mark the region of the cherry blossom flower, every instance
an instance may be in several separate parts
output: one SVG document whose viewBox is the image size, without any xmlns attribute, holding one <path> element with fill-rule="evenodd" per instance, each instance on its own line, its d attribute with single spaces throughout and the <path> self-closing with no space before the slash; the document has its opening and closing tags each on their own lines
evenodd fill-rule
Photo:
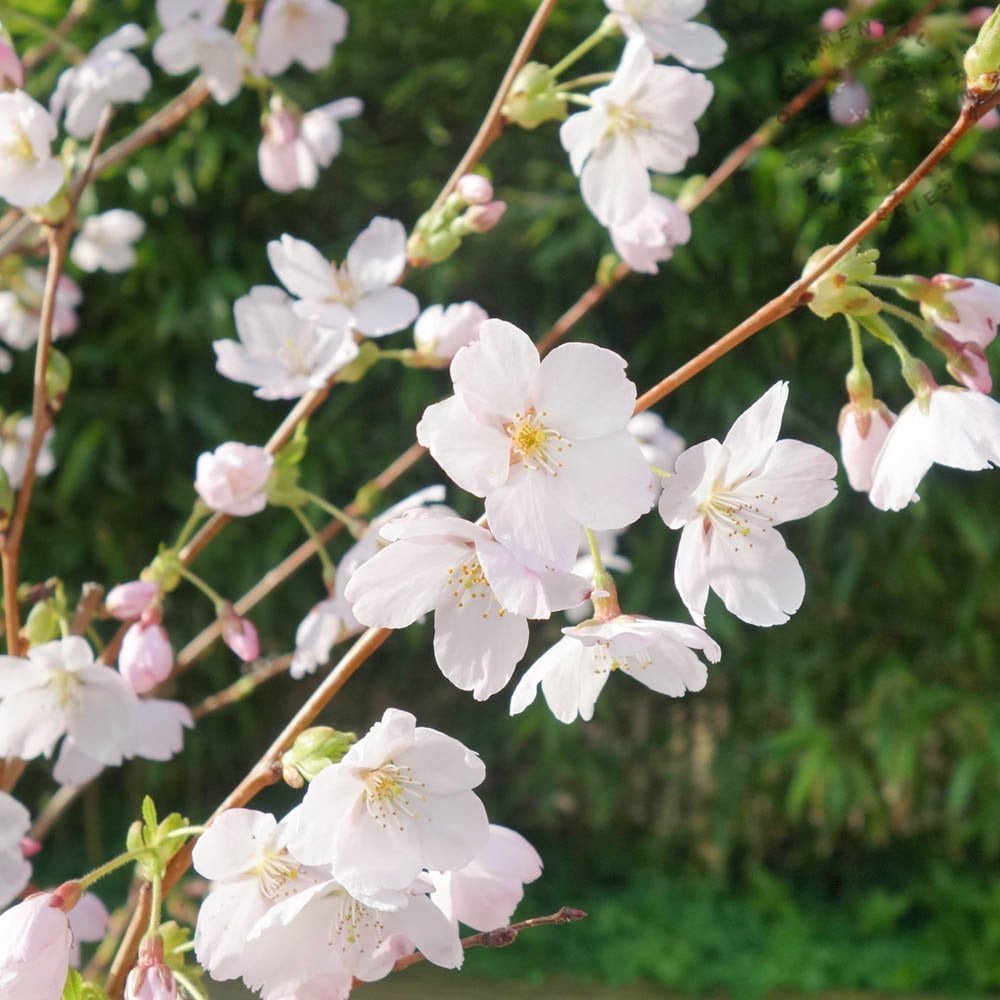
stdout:
<svg viewBox="0 0 1000 1000">
<path fill-rule="evenodd" d="M 872 486 L 869 495 L 873 504 L 881 510 L 899 510 L 918 499 L 916 488 L 933 463 L 974 472 L 1000 465 L 1000 405 L 991 397 L 975 391 L 951 386 L 940 387 L 935 385 L 929 388 L 924 399 L 914 401 L 904 407 L 888 435 L 874 466 Z"/>
<path fill-rule="evenodd" d="M 172 672 L 174 660 L 173 651 L 166 630 L 157 623 L 136 622 L 128 628 L 122 641 L 118 659 L 118 670 L 132 691 L 138 694 L 147 693 L 167 679 Z"/>
<path fill-rule="evenodd" d="M 257 921 L 277 902 L 312 886 L 329 880 L 329 872 L 306 867 L 287 850 L 288 823 L 278 823 L 272 815 L 248 809 L 230 809 L 221 814 L 196 842 L 192 858 L 195 869 L 215 884 L 199 910 L 194 942 L 198 961 L 217 981 L 240 977 L 248 960 L 247 937 Z"/>
<path fill-rule="evenodd" d="M 79 968 L 81 964 L 81 944 L 101 941 L 106 934 L 110 916 L 108 909 L 97 895 L 85 890 L 68 914 L 69 923 L 73 936 L 73 942 L 70 952 L 69 960 L 72 967 Z"/>
<path fill-rule="evenodd" d="M 318 181 L 320 168 L 326 168 L 340 151 L 342 144 L 341 120 L 357 117 L 363 112 L 363 104 L 359 99 L 351 97 L 332 102 L 310 111 L 300 116 L 277 100 L 272 100 L 271 109 L 265 119 L 262 140 L 258 152 L 258 161 L 262 179 L 273 190 L 284 193 L 299 189 L 313 189 Z"/>
<path fill-rule="evenodd" d="M 449 870 L 465 866 L 485 844 L 489 827 L 484 806 L 472 790 L 481 783 L 486 772 L 479 757 L 456 740 L 430 728 L 419 727 L 411 714 L 390 707 L 362 739 L 355 743 L 340 762 L 325 768 L 310 784 L 287 843 L 294 856 L 309 864 L 331 864 L 335 878 L 352 894 L 373 894 L 386 889 L 406 889 L 423 868 Z"/>
<path fill-rule="evenodd" d="M 357 345 L 346 330 L 321 327 L 313 321 L 300 318 L 292 311 L 292 300 L 283 290 L 272 286 L 257 286 L 234 304 L 234 315 L 239 341 L 223 340 L 213 342 L 218 372 L 231 380 L 257 386 L 254 395 L 268 400 L 298 398 L 310 390 L 324 387 L 334 374 L 357 357 Z"/>
<path fill-rule="evenodd" d="M 57 134 L 57 128 L 51 116 L 39 103 L 21 90 L 0 94 L 0 198 L 6 199 L 11 205 L 21 208 L 45 204 L 58 192 L 64 181 L 64 171 L 60 161 L 52 157 L 50 147 Z"/>
<path fill-rule="evenodd" d="M 836 460 L 823 450 L 796 440 L 777 440 L 787 397 L 787 382 L 778 382 L 738 418 L 721 444 L 715 438 L 688 449 L 676 461 L 675 474 L 664 482 L 658 510 L 669 528 L 683 529 L 673 575 L 678 592 L 695 622 L 704 627 L 704 609 L 710 587 L 719 595 L 730 612 L 750 624 L 765 626 L 783 623 L 800 607 L 806 587 L 801 567 L 775 528 L 780 524 L 806 516 L 830 502 L 836 494 Z"/>
<path fill-rule="evenodd" d="M 4 908 L 24 889 L 30 878 L 32 868 L 22 849 L 22 841 L 27 834 L 31 824 L 29 811 L 11 795 L 4 791 L 0 791 L 0 909 Z"/>
<path fill-rule="evenodd" d="M 707 680 L 707 669 L 693 650 L 701 650 L 710 662 L 717 662 L 721 655 L 718 645 L 700 628 L 680 623 L 653 620 L 641 616 L 624 614 L 605 621 L 592 620 L 563 630 L 565 636 L 528 669 L 514 689 L 510 707 L 511 714 L 518 714 L 535 700 L 539 683 L 551 711 L 558 720 L 568 724 L 578 716 L 588 722 L 592 717 L 597 699 L 612 671 L 620 670 L 656 692 L 679 698 L 689 691 L 701 691 Z"/>
<path fill-rule="evenodd" d="M 37 893 L 0 915 L 0 994 L 7 1000 L 59 1000 L 69 969 L 69 954 L 73 939 L 67 915 L 59 908 L 53 893 Z"/>
<path fill-rule="evenodd" d="M 105 765 L 118 765 L 134 737 L 135 699 L 117 671 L 94 662 L 92 649 L 82 637 L 71 636 L 30 648 L 26 659 L 12 656 L 0 656 L 0 755 L 28 759 L 42 755 L 50 757 L 59 739 L 64 735 L 93 759 Z"/>
<path fill-rule="evenodd" d="M 228 441 L 210 453 L 202 453 L 197 460 L 195 488 L 200 498 L 211 510 L 234 516 L 248 516 L 259 512 L 267 506 L 267 485 L 273 466 L 273 458 L 264 448 Z"/>
<path fill-rule="evenodd" d="M 180 75 L 197 68 L 215 101 L 221 105 L 228 104 L 240 91 L 248 58 L 236 38 L 220 25 L 227 6 L 227 0 L 201 0 L 197 3 L 157 0 L 157 15 L 165 30 L 153 46 L 152 57 L 167 74 Z"/>
<path fill-rule="evenodd" d="M 655 500 L 653 478 L 637 444 L 626 429 L 634 408 L 635 386 L 624 377 L 624 359 L 606 349 L 584 344 L 564 344 L 541 359 L 529 337 L 512 324 L 491 319 L 481 325 L 478 339 L 458 352 L 450 368 L 456 395 L 427 408 L 417 428 L 418 439 L 458 486 L 486 499 L 487 517 L 493 536 L 528 566 L 566 570 L 575 562 L 581 525 L 600 530 L 626 527 L 648 510 Z"/>
<path fill-rule="evenodd" d="M 528 618 L 548 618 L 552 612 L 580 604 L 590 589 L 587 581 L 564 572 L 536 572 L 521 562 L 485 529 L 453 516 L 399 518 L 381 530 L 384 537 L 394 541 L 355 571 L 344 593 L 362 624 L 402 629 L 433 609 L 435 616 L 434 657 L 445 676 L 459 688 L 472 691 L 475 700 L 485 700 L 505 686 L 528 645 Z"/>
<path fill-rule="evenodd" d="M 873 400 L 873 405 L 867 406 L 860 402 L 850 402 L 842 408 L 838 422 L 838 432 L 840 437 L 842 461 L 849 483 L 854 490 L 867 493 L 871 488 L 874 464 L 897 417 L 881 401 Z"/>
<path fill-rule="evenodd" d="M 560 142 L 569 154 L 573 171 L 581 180 L 582 195 L 589 209 L 603 225 L 622 225 L 634 219 L 646 204 L 652 188 L 647 170 L 669 173 L 679 173 L 698 148 L 698 135 L 693 124 L 711 101 L 713 85 L 703 76 L 681 68 L 655 65 L 651 51 L 638 40 L 628 41 L 620 64 L 610 84 L 591 93 L 593 107 L 569 117 L 560 128 Z"/>
<path fill-rule="evenodd" d="M 634 271 L 651 274 L 657 273 L 659 263 L 669 260 L 673 255 L 674 246 L 688 243 L 691 235 L 690 217 L 672 201 L 652 191 L 644 207 L 629 222 L 609 227 L 614 249 L 624 262 Z"/>
<path fill-rule="evenodd" d="M 136 103 L 144 98 L 151 85 L 150 73 L 129 50 L 145 43 L 147 34 L 137 25 L 129 23 L 123 26 L 101 41 L 81 63 L 64 71 L 60 76 L 50 101 L 50 110 L 57 121 L 65 109 L 65 126 L 68 133 L 76 139 L 89 139 L 96 130 L 102 113 L 109 104 Z"/>
<path fill-rule="evenodd" d="M 456 184 L 455 192 L 469 204 L 482 205 L 490 203 L 493 199 L 494 190 L 490 181 L 480 174 L 470 173 L 461 176 Z"/>
<path fill-rule="evenodd" d="M 985 349 L 996 337 L 1000 315 L 1000 286 L 981 279 L 966 279 L 947 274 L 941 274 L 932 279 L 933 283 L 946 288 L 944 295 L 945 306 L 922 303 L 921 310 L 924 316 L 961 343 L 971 343 Z"/>
<path fill-rule="evenodd" d="M 337 568 L 333 595 L 313 607 L 297 628 L 295 639 L 295 648 L 289 672 L 293 678 L 300 679 L 328 662 L 332 645 L 363 629 L 354 615 L 350 602 L 346 599 L 345 590 L 355 571 L 388 543 L 379 533 L 386 524 L 410 510 L 422 509 L 429 514 L 454 514 L 451 510 L 441 504 L 445 496 L 444 486 L 434 485 L 417 491 L 373 518 L 361 536 L 344 554 Z"/>
<path fill-rule="evenodd" d="M 644 458 L 652 469 L 662 472 L 672 472 L 676 460 L 685 448 L 685 443 L 680 434 L 665 425 L 661 417 L 652 411 L 647 410 L 633 416 L 627 426 L 628 431 L 638 442 Z"/>
<path fill-rule="evenodd" d="M 704 69 L 715 67 L 722 62 L 727 45 L 714 29 L 706 25 L 690 21 L 705 7 L 705 0 L 605 0 L 606 7 L 615 15 L 626 37 L 641 39 L 658 59 L 670 56 L 690 67 Z"/>
<path fill-rule="evenodd" d="M 870 98 L 867 90 L 863 84 L 855 79 L 847 78 L 838 83 L 829 97 L 829 112 L 831 120 L 840 125 L 850 127 L 857 125 L 868 117 L 870 109 Z"/>
<path fill-rule="evenodd" d="M 433 305 L 425 309 L 417 318 L 414 328 L 414 340 L 417 352 L 423 357 L 443 367 L 449 363 L 460 348 L 471 342 L 477 337 L 480 325 L 489 318 L 485 310 L 475 302 L 467 301 L 446 306 Z"/>
<path fill-rule="evenodd" d="M 27 463 L 29 446 L 32 434 L 33 422 L 31 417 L 24 417 L 12 422 L 0 423 L 0 466 L 6 474 L 12 489 L 18 490 L 22 485 Z M 55 468 L 55 460 L 51 450 L 52 430 L 50 429 L 44 436 L 41 450 L 36 460 L 35 475 L 41 477 L 49 474 Z"/>
<path fill-rule="evenodd" d="M 348 24 L 348 12 L 331 0 L 268 0 L 262 13 L 256 53 L 256 62 L 260 72 L 270 76 L 280 74 L 296 60 L 307 70 L 315 72 L 327 66 L 332 58 L 335 46 L 345 37 Z"/>
<path fill-rule="evenodd" d="M 16 289 L 0 291 L 0 338 L 14 349 L 24 350 L 33 346 L 37 341 L 40 328 L 40 314 L 45 278 L 43 271 L 26 267 L 19 276 Z M 82 293 L 77 283 L 66 275 L 62 275 L 57 283 L 55 309 L 53 320 L 53 340 L 72 334 L 77 329 L 78 321 L 75 310 L 82 300 Z"/>
<path fill-rule="evenodd" d="M 136 256 L 133 244 L 141 238 L 145 231 L 145 222 L 139 214 L 123 209 L 113 209 L 106 212 L 87 218 L 71 249 L 70 256 L 75 265 L 88 273 L 101 269 L 113 273 L 120 273 L 128 270 L 135 264 Z"/>
<path fill-rule="evenodd" d="M 287 980 L 290 974 L 306 979 L 340 969 L 363 981 L 374 981 L 389 975 L 396 960 L 418 948 L 428 960 L 444 968 L 459 968 L 464 957 L 456 929 L 427 896 L 433 885 L 421 879 L 404 891 L 383 891 L 367 895 L 353 894 L 335 880 L 314 887 L 273 907 L 258 922 L 249 935 L 251 947 L 244 980 L 251 988 L 263 987 L 270 998 L 275 980 Z"/>
<path fill-rule="evenodd" d="M 129 972 L 125 987 L 125 1000 L 174 1000 L 178 996 L 177 987 L 173 973 L 164 960 L 163 938 L 158 934 L 144 938 L 140 946 L 137 965 Z"/>
<path fill-rule="evenodd" d="M 139 618 L 148 607 L 160 598 L 161 590 L 158 584 L 141 580 L 136 580 L 115 586 L 105 597 L 105 607 L 109 614 L 121 621 L 131 621 Z"/>
<path fill-rule="evenodd" d="M 822 30 L 826 32 L 830 32 L 837 31 L 848 23 L 848 16 L 846 12 L 838 8 L 828 8 L 822 13 L 819 24 Z"/>
<path fill-rule="evenodd" d="M 239 616 L 231 605 L 224 605 L 221 611 L 219 617 L 222 628 L 222 637 L 225 644 L 244 662 L 254 661 L 260 654 L 259 637 L 255 626 L 250 620 Z"/>
<path fill-rule="evenodd" d="M 459 922 L 479 931 L 488 931 L 507 925 L 523 895 L 523 885 L 536 880 L 542 874 L 542 861 L 534 847 L 520 834 L 506 827 L 490 824 L 487 844 L 465 868 L 450 872 L 432 872 L 428 875 L 436 887 L 431 899 L 453 923 Z"/>
<path fill-rule="evenodd" d="M 356 330 L 370 337 L 378 337 L 404 329 L 412 323 L 419 311 L 418 301 L 412 293 L 396 285 L 406 267 L 406 232 L 399 221 L 377 216 L 353 242 L 342 266 L 329 261 L 310 243 L 286 235 L 268 244 L 268 254 L 273 270 L 287 290 L 299 299 L 294 308 L 297 314 L 327 326 Z"/>
</svg>

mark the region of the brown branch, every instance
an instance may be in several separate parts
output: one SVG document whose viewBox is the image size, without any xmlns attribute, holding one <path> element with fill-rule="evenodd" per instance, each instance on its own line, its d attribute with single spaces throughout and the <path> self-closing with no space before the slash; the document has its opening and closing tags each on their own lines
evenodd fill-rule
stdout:
<svg viewBox="0 0 1000 1000">
<path fill-rule="evenodd" d="M 527 919 L 496 929 L 471 935 L 461 939 L 461 945 L 464 951 L 476 947 L 500 948 L 506 947 L 513 943 L 521 931 L 549 925 L 560 925 L 585 919 L 588 914 L 582 910 L 564 906 L 554 913 L 546 916 Z M 426 960 L 422 953 L 416 952 L 396 961 L 392 969 L 394 973 Z"/>
<path fill-rule="evenodd" d="M 48 39 L 36 48 L 27 51 L 22 59 L 23 68 L 27 72 L 34 68 L 41 61 L 60 48 L 60 44 L 88 11 L 92 0 L 74 0 L 69 9 L 62 19 L 52 31 Z"/>
<path fill-rule="evenodd" d="M 431 214 L 440 209 L 460 178 L 471 170 L 500 135 L 503 129 L 501 110 L 507 94 L 517 75 L 524 66 L 558 0 L 541 0 L 517 48 L 484 119 L 470 145 L 430 209 Z"/>
<path fill-rule="evenodd" d="M 293 654 L 286 654 L 263 661 L 230 685 L 207 697 L 192 709 L 192 716 L 197 720 L 246 698 L 262 683 L 287 671 L 291 663 Z"/>
</svg>

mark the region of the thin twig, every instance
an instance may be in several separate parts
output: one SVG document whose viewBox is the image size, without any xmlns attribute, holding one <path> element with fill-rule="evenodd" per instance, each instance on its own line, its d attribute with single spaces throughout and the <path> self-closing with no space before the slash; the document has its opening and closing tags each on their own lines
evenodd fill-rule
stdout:
<svg viewBox="0 0 1000 1000">
<path fill-rule="evenodd" d="M 262 683 L 287 671 L 292 661 L 293 654 L 287 654 L 262 661 L 236 681 L 205 699 L 192 709 L 192 716 L 197 720 L 246 698 Z"/>
<path fill-rule="evenodd" d="M 87 12 L 92 0 L 74 0 L 69 9 L 62 19 L 52 31 L 48 39 L 36 48 L 26 52 L 22 59 L 22 64 L 25 71 L 29 72 L 41 61 L 60 48 L 61 43 Z"/>
</svg>

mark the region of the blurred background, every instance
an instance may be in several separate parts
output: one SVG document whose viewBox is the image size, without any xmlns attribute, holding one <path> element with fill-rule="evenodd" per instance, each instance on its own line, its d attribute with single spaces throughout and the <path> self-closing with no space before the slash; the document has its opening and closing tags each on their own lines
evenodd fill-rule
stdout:
<svg viewBox="0 0 1000 1000">
<path fill-rule="evenodd" d="M 527 933 L 504 952 L 469 952 L 472 977 L 602 984 L 608 996 L 683 994 L 747 997 L 827 990 L 980 997 L 1000 990 L 1000 696 L 996 665 L 1000 602 L 996 477 L 935 468 L 921 486 L 921 502 L 898 514 L 880 513 L 845 483 L 833 505 L 782 532 L 807 573 L 806 603 L 786 626 L 757 630 L 732 618 L 713 596 L 706 617 L 725 654 L 703 693 L 672 702 L 618 676 L 611 678 L 591 724 L 560 725 L 541 702 L 512 720 L 503 694 L 482 705 L 449 685 L 433 665 L 429 624 L 394 636 L 323 714 L 321 722 L 363 733 L 390 703 L 478 749 L 488 768 L 482 794 L 493 820 L 516 828 L 536 845 L 547 866 L 517 915 L 540 915 L 566 904 L 589 911 L 587 922 Z M 189 514 L 196 456 L 228 439 L 261 444 L 288 410 L 216 375 L 211 341 L 233 335 L 232 302 L 255 284 L 274 283 L 264 245 L 286 231 L 339 258 L 376 213 L 412 224 L 433 199 L 473 135 L 535 4 L 527 0 L 344 0 L 352 27 L 324 73 L 288 72 L 282 86 L 306 109 L 352 94 L 365 100 L 364 118 L 346 123 L 344 149 L 313 190 L 280 196 L 263 187 L 257 167 L 261 104 L 250 90 L 224 109 L 210 103 L 164 143 L 142 152 L 94 187 L 85 211 L 130 207 L 148 220 L 137 267 L 125 276 L 84 276 L 80 332 L 63 343 L 75 377 L 53 441 L 58 465 L 37 491 L 22 569 L 25 580 L 114 583 L 133 578 Z M 813 104 L 694 215 L 692 239 L 655 278 L 632 276 L 572 333 L 623 353 L 642 391 L 794 281 L 812 250 L 840 239 L 923 157 L 956 118 L 962 83 L 955 71 L 973 33 L 962 29 L 963 4 L 943 2 L 926 38 L 900 46 L 857 71 L 872 101 L 868 118 L 850 129 L 830 121 L 825 97 Z M 471 300 L 538 337 L 589 284 L 610 241 L 583 205 L 553 124 L 530 133 L 509 129 L 484 160 L 508 214 L 492 234 L 467 240 L 457 257 L 407 280 L 423 305 Z M 203 720 L 172 765 L 136 761 L 100 777 L 53 831 L 35 865 L 38 884 L 53 884 L 118 851 L 143 793 L 199 822 L 245 772 L 319 680 L 278 677 L 246 701 Z M 724 435 L 734 417 L 778 379 L 791 381 L 783 433 L 835 451 L 850 347 L 845 326 L 800 311 L 754 338 L 655 409 L 690 443 Z M 729 43 L 688 175 L 706 173 L 822 68 L 820 2 L 715 1 L 705 15 Z M 1000 133 L 976 129 L 877 236 L 883 273 L 958 274 L 1000 280 Z M 304 483 L 341 506 L 410 442 L 423 407 L 449 392 L 448 374 L 379 365 L 360 385 L 338 386 L 311 423 Z M 235 599 L 303 539 L 289 513 L 274 509 L 228 528 L 194 567 L 220 591 Z M 628 531 L 622 546 L 635 568 L 617 580 L 624 607 L 664 619 L 687 618 L 671 582 L 677 537 L 652 515 Z M 253 612 L 266 655 L 290 651 L 298 622 L 324 594 L 318 564 L 309 564 Z M 606 11 L 600 0 L 560 0 L 534 57 L 553 64 L 595 27 Z M 236 657 L 217 645 L 178 683 L 175 696 L 192 705 L 240 676 Z M 86 49 L 127 18 L 155 30 L 154 3 L 95 4 L 71 38 Z M 211 605 L 188 587 L 170 597 L 164 621 L 179 647 L 213 618 Z M 889 350 L 868 352 L 877 394 L 896 411 L 910 398 Z M 46 765 L 32 764 L 18 791 L 35 814 L 55 790 Z M 3 378 L 3 408 L 29 407 L 30 357 Z M 443 477 L 427 459 L 383 499 L 385 505 Z M 918 10 L 916 1 L 886 0 L 871 10 L 891 31 Z M 187 83 L 158 72 L 141 118 Z M 580 63 L 580 73 L 613 69 L 620 49 L 609 41 Z M 561 620 L 535 626 L 526 665 L 558 637 Z M 283 813 L 299 796 L 282 785 L 261 795 L 255 806 Z M 33 15 L 55 24 L 67 6 L 54 0 L 18 0 Z M 43 64 L 29 88 L 44 100 L 62 65 L 57 57 Z M 108 905 L 120 903 L 125 876 L 100 885 Z M 451 976 L 448 996 L 491 995 Z M 175 893 L 175 912 L 194 917 L 189 893 Z M 128 107 L 117 115 L 112 137 L 136 121 Z M 662 178 L 658 189 L 676 195 L 685 178 Z M 449 499 L 468 515 L 476 506 L 453 490 Z M 572 984 L 564 996 L 606 995 Z M 500 986 L 496 996 L 535 995 Z"/>
</svg>

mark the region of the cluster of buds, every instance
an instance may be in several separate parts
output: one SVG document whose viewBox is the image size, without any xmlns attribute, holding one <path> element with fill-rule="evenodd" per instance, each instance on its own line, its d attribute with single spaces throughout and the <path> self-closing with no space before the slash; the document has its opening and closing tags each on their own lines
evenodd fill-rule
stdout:
<svg viewBox="0 0 1000 1000">
<path fill-rule="evenodd" d="M 441 262 L 457 251 L 464 237 L 488 232 L 496 226 L 506 210 L 506 202 L 495 200 L 492 184 L 484 176 L 477 174 L 466 174 L 459 179 L 455 189 L 448 197 L 440 209 L 428 211 L 421 216 L 407 242 L 407 257 L 411 266 L 422 267 Z"/>
</svg>

